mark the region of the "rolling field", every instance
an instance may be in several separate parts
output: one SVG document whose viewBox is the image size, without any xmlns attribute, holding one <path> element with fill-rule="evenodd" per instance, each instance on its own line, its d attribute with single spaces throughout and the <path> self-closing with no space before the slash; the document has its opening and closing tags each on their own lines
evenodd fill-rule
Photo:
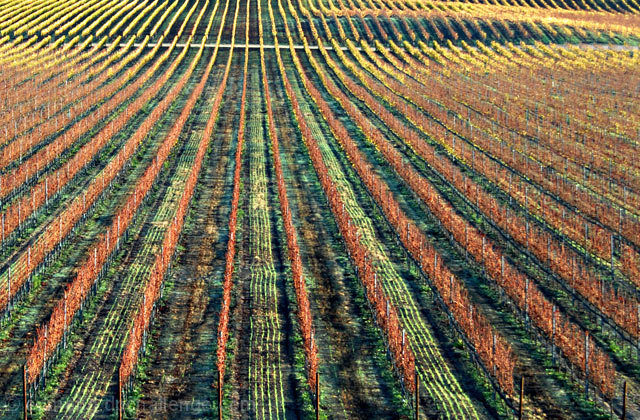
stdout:
<svg viewBox="0 0 640 420">
<path fill-rule="evenodd" d="M 640 419 L 640 2 L 636 0 L 507 0 L 495 1 L 361 0 L 0 0 L 0 419 L 72 419 L 314 419 Z"/>
</svg>

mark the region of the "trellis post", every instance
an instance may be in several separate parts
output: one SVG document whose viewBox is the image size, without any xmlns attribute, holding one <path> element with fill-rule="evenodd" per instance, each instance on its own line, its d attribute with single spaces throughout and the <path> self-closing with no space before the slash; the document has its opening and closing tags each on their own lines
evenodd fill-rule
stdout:
<svg viewBox="0 0 640 420">
<path fill-rule="evenodd" d="M 415 387 L 415 420 L 419 420 L 419 379 L 417 369 L 414 371 Z"/>
<path fill-rule="evenodd" d="M 122 406 L 122 377 L 121 375 L 122 367 L 121 364 L 118 370 L 118 416 L 119 420 L 122 420 L 123 413 Z"/>
<path fill-rule="evenodd" d="M 24 420 L 27 420 L 28 418 L 27 408 L 28 404 L 27 399 L 27 367 L 25 363 L 23 366 L 23 398 L 23 406 Z M 626 388 L 626 382 L 625 384 L 625 390 Z"/>
<path fill-rule="evenodd" d="M 222 379 L 222 372 L 220 369 L 218 372 L 218 408 L 219 420 L 222 420 L 223 416 L 222 408 L 223 404 Z"/>
<path fill-rule="evenodd" d="M 519 404 L 518 419 L 521 420 L 523 419 L 523 404 L 524 390 L 524 386 L 525 380 L 523 375 L 521 378 L 520 396 L 519 399 Z"/>
<path fill-rule="evenodd" d="M 319 378 L 319 374 L 317 370 L 316 371 L 316 378 L 315 376 L 316 382 L 316 420 L 319 420 L 320 408 L 320 395 Z"/>
<path fill-rule="evenodd" d="M 625 381 L 623 385 L 622 413 L 621 418 L 623 420 L 627 419 L 626 418 L 627 404 L 627 382 Z"/>
</svg>

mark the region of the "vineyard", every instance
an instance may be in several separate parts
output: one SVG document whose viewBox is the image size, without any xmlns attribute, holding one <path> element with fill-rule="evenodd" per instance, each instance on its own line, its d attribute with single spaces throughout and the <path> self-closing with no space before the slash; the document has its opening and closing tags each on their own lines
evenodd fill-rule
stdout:
<svg viewBox="0 0 640 420">
<path fill-rule="evenodd" d="M 0 419 L 294 419 L 611 419 L 640 419 L 640 2 L 636 0 L 117 0 L 0 0 Z"/>
</svg>

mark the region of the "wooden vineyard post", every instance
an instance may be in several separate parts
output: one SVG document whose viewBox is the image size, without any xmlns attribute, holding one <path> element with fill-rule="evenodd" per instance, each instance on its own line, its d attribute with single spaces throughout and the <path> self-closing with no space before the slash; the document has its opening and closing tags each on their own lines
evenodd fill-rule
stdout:
<svg viewBox="0 0 640 420">
<path fill-rule="evenodd" d="M 623 385 L 623 393 L 622 412 L 621 419 L 624 420 L 626 419 L 627 401 L 627 382 L 625 381 Z M 26 411 L 25 414 L 26 416 Z"/>
<path fill-rule="evenodd" d="M 9 312 L 11 309 L 11 266 L 9 263 L 8 272 L 8 296 L 7 294 L 8 300 L 8 305 L 7 305 Z"/>
<path fill-rule="evenodd" d="M 64 297 L 64 314 L 63 333 L 63 349 L 66 349 L 66 340 L 67 320 L 67 293 L 65 290 Z"/>
<path fill-rule="evenodd" d="M 555 364 L 555 345 L 556 325 L 556 305 L 554 304 L 552 308 L 552 362 L 554 366 Z"/>
<path fill-rule="evenodd" d="M 46 362 L 47 347 L 48 327 L 49 326 L 45 325 L 44 332 L 44 341 L 43 358 L 45 361 L 43 364 L 42 379 L 42 383 L 44 388 L 46 385 L 47 363 Z"/>
<path fill-rule="evenodd" d="M 118 372 L 118 420 L 122 420 L 122 413 L 123 415 L 122 408 L 122 380 L 121 371 L 121 367 L 120 365 Z"/>
<path fill-rule="evenodd" d="M 320 395 L 319 378 L 319 374 L 317 370 L 316 373 L 316 400 L 316 420 L 319 420 L 320 408 Z"/>
<path fill-rule="evenodd" d="M 492 365 L 493 375 L 495 378 L 496 374 L 496 358 L 495 353 L 496 355 L 496 336 L 494 332 L 492 335 Z"/>
<path fill-rule="evenodd" d="M 528 299 L 529 283 L 529 279 L 528 276 L 525 280 L 525 324 L 528 329 L 529 326 L 529 303 Z"/>
<path fill-rule="evenodd" d="M 584 351 L 585 361 L 584 365 L 585 377 L 585 397 L 588 401 L 589 389 L 589 335 L 588 331 L 585 331 L 584 339 L 585 343 Z"/>
<path fill-rule="evenodd" d="M 615 281 L 615 274 L 614 257 L 615 245 L 614 240 L 614 236 L 612 233 L 611 235 L 610 251 L 611 255 L 611 277 L 612 281 Z M 622 244 L 621 247 L 622 249 Z"/>
<path fill-rule="evenodd" d="M 550 262 L 550 236 L 547 236 L 547 246 L 546 259 L 548 265 Z"/>
<path fill-rule="evenodd" d="M 417 370 L 414 371 L 415 385 L 415 420 L 419 420 L 419 379 L 418 375 Z"/>
<path fill-rule="evenodd" d="M 219 410 L 218 408 L 219 415 L 219 419 L 222 420 L 223 416 L 222 409 L 222 399 L 223 395 L 222 390 L 222 373 L 219 369 L 218 374 L 218 394 Z"/>
<path fill-rule="evenodd" d="M 640 361 L 640 301 L 637 305 L 638 320 L 637 331 L 639 332 L 638 336 L 637 345 L 636 344 L 637 350 L 637 356 Z"/>
<path fill-rule="evenodd" d="M 520 396 L 519 399 L 519 412 L 518 416 L 519 420 L 523 420 L 523 406 L 524 388 L 524 384 L 525 380 L 523 375 L 521 378 Z"/>
<path fill-rule="evenodd" d="M 28 404 L 27 397 L 27 368 L 26 364 L 24 365 L 23 366 L 23 404 L 24 420 L 27 420 L 28 416 L 27 409 Z M 626 381 L 625 383 L 625 391 L 626 389 Z"/>
</svg>

